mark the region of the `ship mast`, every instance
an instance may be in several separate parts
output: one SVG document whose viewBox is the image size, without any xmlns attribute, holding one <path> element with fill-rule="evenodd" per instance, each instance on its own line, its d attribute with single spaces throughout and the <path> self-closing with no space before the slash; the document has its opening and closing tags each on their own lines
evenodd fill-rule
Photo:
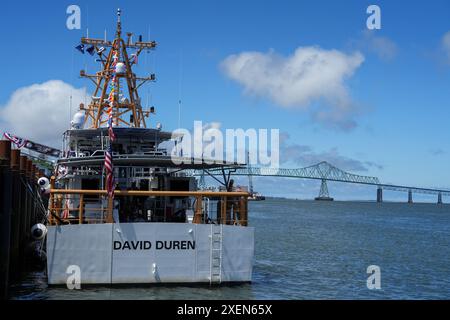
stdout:
<svg viewBox="0 0 450 320">
<path fill-rule="evenodd" d="M 153 109 L 145 111 L 142 109 L 141 102 L 138 92 L 138 88 L 148 81 L 155 81 L 155 75 L 151 74 L 147 77 L 138 77 L 133 73 L 132 68 L 143 49 L 153 49 L 157 46 L 155 41 L 145 42 L 142 41 L 142 36 L 139 36 L 139 41 L 132 43 L 132 33 L 127 33 L 128 38 L 126 43 L 122 38 L 121 21 L 121 10 L 117 9 L 117 28 L 115 38 L 112 42 L 105 39 L 96 39 L 85 37 L 81 38 L 81 44 L 93 46 L 99 57 L 102 64 L 103 69 L 97 72 L 93 75 L 86 74 L 85 70 L 80 70 L 80 76 L 90 79 L 95 84 L 95 88 L 92 101 L 87 107 L 80 105 L 80 109 L 85 109 L 86 115 L 84 121 L 84 127 L 97 128 L 105 126 L 108 121 L 107 111 L 109 106 L 110 101 L 108 101 L 109 87 L 114 85 L 114 104 L 112 110 L 113 123 L 115 126 L 136 127 L 141 127 L 146 128 L 146 123 L 145 118 L 149 116 Z M 128 53 L 128 49 L 135 50 L 131 60 Z M 122 90 L 126 90 L 128 97 L 120 94 Z M 125 84 L 123 88 L 121 86 L 121 79 Z"/>
</svg>

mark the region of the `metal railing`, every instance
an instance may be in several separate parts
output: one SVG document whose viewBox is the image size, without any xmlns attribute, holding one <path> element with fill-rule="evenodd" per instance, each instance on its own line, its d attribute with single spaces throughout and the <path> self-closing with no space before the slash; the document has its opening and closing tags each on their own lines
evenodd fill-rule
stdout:
<svg viewBox="0 0 450 320">
<path fill-rule="evenodd" d="M 163 199 L 166 204 L 171 197 L 195 199 L 191 207 L 193 212 L 192 223 L 202 224 L 209 223 L 248 226 L 248 206 L 247 202 L 249 194 L 246 192 L 224 192 L 202 191 L 135 191 L 116 190 L 114 193 L 114 199 L 136 198 L 150 199 Z M 108 197 L 106 190 L 88 190 L 66 189 L 55 189 L 54 187 L 50 190 L 49 209 L 49 222 L 51 225 L 62 224 L 105 223 L 109 223 L 118 222 L 113 213 L 114 207 L 114 201 Z M 140 220 L 143 221 L 184 222 L 167 219 L 165 211 L 163 218 L 159 220 Z"/>
</svg>

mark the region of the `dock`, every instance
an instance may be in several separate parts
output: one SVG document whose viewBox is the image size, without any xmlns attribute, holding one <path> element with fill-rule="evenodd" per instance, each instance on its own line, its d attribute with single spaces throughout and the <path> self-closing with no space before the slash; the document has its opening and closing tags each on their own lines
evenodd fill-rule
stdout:
<svg viewBox="0 0 450 320">
<path fill-rule="evenodd" d="M 6 140 L 0 140 L 0 294 L 2 299 L 8 299 L 8 289 L 11 283 L 20 278 L 22 272 L 26 270 L 27 262 L 29 255 L 27 247 L 32 242 L 31 231 L 31 227 L 39 221 L 38 217 L 42 217 L 43 213 L 37 206 L 36 197 L 40 191 L 37 181 L 40 177 L 44 176 L 44 172 L 37 167 L 29 157 L 22 155 L 20 150 L 13 150 L 11 147 L 11 142 Z"/>
</svg>

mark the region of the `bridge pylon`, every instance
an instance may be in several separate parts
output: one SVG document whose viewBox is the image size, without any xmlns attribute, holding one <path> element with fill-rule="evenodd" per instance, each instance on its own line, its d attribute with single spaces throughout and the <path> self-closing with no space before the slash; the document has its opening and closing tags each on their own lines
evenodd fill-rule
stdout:
<svg viewBox="0 0 450 320">
<path fill-rule="evenodd" d="M 326 179 L 321 179 L 321 185 L 319 193 L 319 196 L 315 198 L 315 200 L 320 201 L 331 201 L 335 200 L 333 198 L 329 196 L 329 192 L 328 190 L 327 183 Z"/>
<path fill-rule="evenodd" d="M 382 187 L 379 186 L 377 189 L 377 202 L 379 203 L 383 202 L 383 191 Z"/>
<path fill-rule="evenodd" d="M 408 190 L 408 203 L 413 203 L 412 192 L 412 190 Z"/>
</svg>

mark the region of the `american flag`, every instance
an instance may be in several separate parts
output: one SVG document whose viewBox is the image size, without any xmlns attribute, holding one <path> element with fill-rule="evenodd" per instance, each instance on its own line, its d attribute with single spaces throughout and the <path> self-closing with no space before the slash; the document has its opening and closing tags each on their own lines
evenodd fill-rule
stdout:
<svg viewBox="0 0 450 320">
<path fill-rule="evenodd" d="M 112 143 L 115 139 L 115 135 L 113 130 L 112 121 L 112 112 L 113 102 L 110 102 L 110 104 L 108 110 L 108 132 L 110 143 L 108 148 L 105 154 L 105 167 L 107 176 L 106 181 L 108 196 L 112 198 L 114 197 L 114 179 L 113 168 L 112 147 Z"/>
<path fill-rule="evenodd" d="M 108 120 L 108 133 L 110 141 L 112 142 L 114 141 L 116 137 L 114 131 L 113 132 L 112 121 L 112 117 L 110 116 Z"/>
<path fill-rule="evenodd" d="M 114 73 L 111 84 L 111 90 L 108 98 L 109 104 L 107 111 L 108 115 L 108 134 L 110 142 L 105 154 L 105 162 L 104 164 L 106 172 L 106 182 L 108 197 L 113 198 L 114 196 L 114 191 L 115 187 L 114 182 L 113 161 L 112 152 L 112 143 L 116 138 L 113 128 L 112 124 L 113 118 L 113 109 L 115 97 L 115 91 L 116 77 Z M 118 60 L 118 52 L 115 50 L 113 54 L 113 59 L 112 66 L 114 67 Z"/>
<path fill-rule="evenodd" d="M 105 161 L 106 177 L 106 181 L 108 196 L 111 198 L 115 197 L 114 196 L 114 188 L 115 188 L 114 184 L 113 163 L 112 155 L 112 151 L 111 144 L 106 151 L 105 156 Z"/>
</svg>

